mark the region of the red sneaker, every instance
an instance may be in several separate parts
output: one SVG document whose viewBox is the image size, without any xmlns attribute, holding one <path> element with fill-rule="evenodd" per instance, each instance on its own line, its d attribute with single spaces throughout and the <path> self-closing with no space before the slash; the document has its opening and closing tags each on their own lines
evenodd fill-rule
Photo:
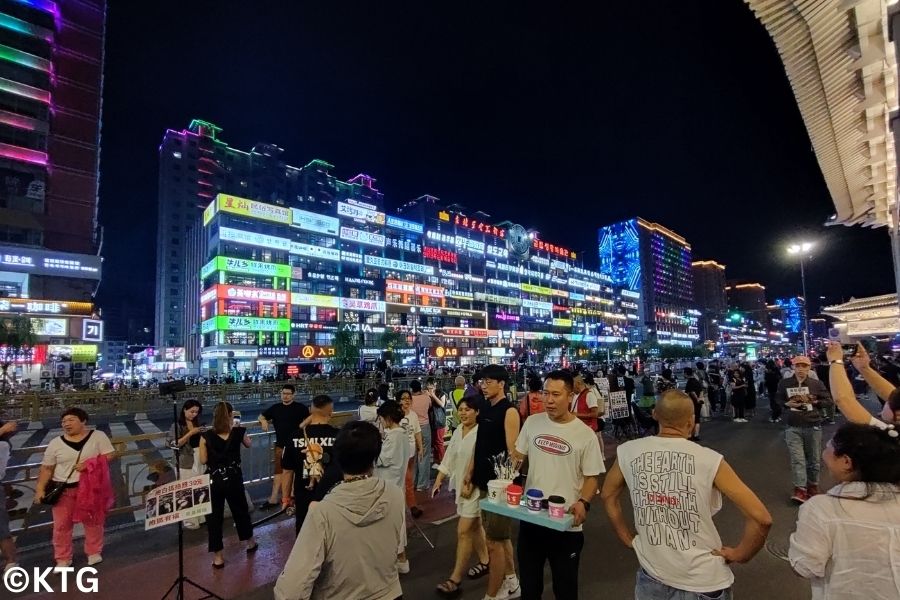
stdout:
<svg viewBox="0 0 900 600">
<path fill-rule="evenodd" d="M 806 489 L 802 487 L 795 487 L 793 494 L 791 497 L 791 501 L 799 505 L 804 503 L 805 501 L 809 499 L 809 496 Z"/>
</svg>

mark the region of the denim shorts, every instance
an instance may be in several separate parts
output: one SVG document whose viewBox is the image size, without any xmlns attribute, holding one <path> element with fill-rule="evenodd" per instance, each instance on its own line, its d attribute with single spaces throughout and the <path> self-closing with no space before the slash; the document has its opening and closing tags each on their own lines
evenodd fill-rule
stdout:
<svg viewBox="0 0 900 600">
<path fill-rule="evenodd" d="M 639 568 L 636 577 L 635 600 L 732 600 L 731 588 L 702 593 L 680 590 L 664 584 L 647 573 L 643 568 Z"/>
</svg>

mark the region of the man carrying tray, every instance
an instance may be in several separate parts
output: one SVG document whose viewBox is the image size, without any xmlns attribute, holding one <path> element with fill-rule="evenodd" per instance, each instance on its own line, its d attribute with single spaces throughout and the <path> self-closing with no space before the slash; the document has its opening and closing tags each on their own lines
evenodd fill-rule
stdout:
<svg viewBox="0 0 900 600">
<path fill-rule="evenodd" d="M 568 371 L 557 370 L 548 374 L 544 380 L 543 397 L 545 412 L 531 416 L 525 423 L 516 441 L 514 457 L 521 461 L 527 457 L 529 463 L 526 488 L 541 490 L 546 498 L 557 496 L 563 498 L 567 511 L 574 516 L 573 527 L 563 532 L 520 520 L 517 554 L 520 571 L 522 595 L 523 600 L 541 599 L 544 586 L 543 575 L 545 562 L 549 562 L 554 593 L 557 600 L 574 600 L 578 598 L 578 567 L 584 543 L 582 526 L 598 488 L 598 476 L 605 471 L 601 449 L 596 433 L 570 411 L 570 401 L 574 388 L 574 378 Z"/>
</svg>

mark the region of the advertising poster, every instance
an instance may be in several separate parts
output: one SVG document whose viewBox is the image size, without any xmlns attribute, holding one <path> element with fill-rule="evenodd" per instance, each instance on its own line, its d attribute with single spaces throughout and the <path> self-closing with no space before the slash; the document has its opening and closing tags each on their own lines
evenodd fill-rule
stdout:
<svg viewBox="0 0 900 600">
<path fill-rule="evenodd" d="M 191 478 L 173 482 L 156 488 L 148 492 L 145 501 L 145 530 L 153 529 L 211 513 L 210 484 L 209 475 L 200 475 Z"/>
</svg>

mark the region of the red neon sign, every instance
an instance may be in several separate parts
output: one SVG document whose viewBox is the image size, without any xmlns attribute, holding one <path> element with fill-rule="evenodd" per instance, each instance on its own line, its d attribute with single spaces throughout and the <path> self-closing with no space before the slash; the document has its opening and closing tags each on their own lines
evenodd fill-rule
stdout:
<svg viewBox="0 0 900 600">
<path fill-rule="evenodd" d="M 472 219 L 458 215 L 456 215 L 454 221 L 455 225 L 485 234 L 489 234 L 502 239 L 505 239 L 505 229 Z"/>
<path fill-rule="evenodd" d="M 424 258 L 455 264 L 458 262 L 458 257 L 456 253 L 451 251 L 425 246 L 427 247 L 423 247 L 422 254 Z"/>
</svg>

